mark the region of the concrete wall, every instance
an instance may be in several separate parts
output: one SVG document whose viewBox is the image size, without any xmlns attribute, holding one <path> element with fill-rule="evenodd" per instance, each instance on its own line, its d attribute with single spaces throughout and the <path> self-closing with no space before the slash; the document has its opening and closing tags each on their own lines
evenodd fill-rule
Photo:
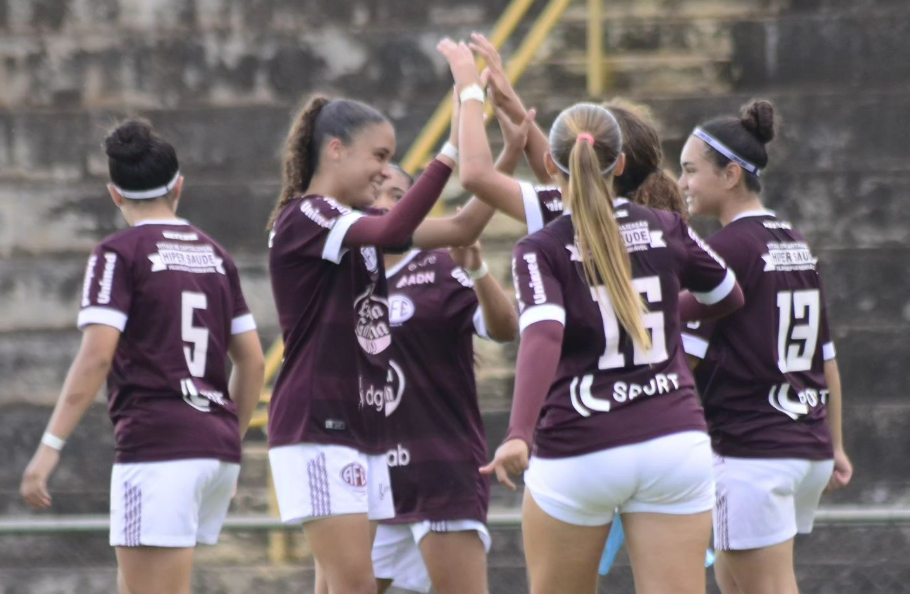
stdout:
<svg viewBox="0 0 910 594">
<path fill-rule="evenodd" d="M 294 106 L 315 89 L 369 100 L 389 114 L 398 129 L 400 153 L 406 149 L 450 84 L 448 71 L 433 49 L 439 37 L 489 29 L 506 0 L 253 0 L 0 0 L 0 441 L 8 460 L 0 468 L 0 513 L 25 513 L 16 494 L 19 476 L 37 440 L 80 338 L 73 327 L 85 257 L 96 241 L 122 225 L 104 190 L 106 164 L 98 144 L 111 124 L 128 113 L 144 114 L 176 145 L 187 181 L 182 214 L 214 234 L 237 257 L 246 293 L 268 343 L 278 333 L 265 268 L 265 222 L 278 189 L 278 153 Z M 766 177 L 766 200 L 805 232 L 821 258 L 845 388 L 845 433 L 856 467 L 856 482 L 827 502 L 910 504 L 910 407 L 904 397 L 910 357 L 910 282 L 906 264 L 910 252 L 910 80 L 910 5 L 904 0 L 619 0 L 606 3 L 605 33 L 609 94 L 625 94 L 649 103 L 661 120 L 670 169 L 690 129 L 705 117 L 734 111 L 752 96 L 774 99 L 783 123 Z M 563 107 L 584 97 L 584 3 L 578 1 L 555 30 L 518 88 L 545 124 Z M 897 553 L 906 550 L 906 534 L 897 528 L 881 532 L 824 532 L 808 546 L 853 553 L 842 543 L 853 538 L 868 554 L 851 567 L 839 553 L 825 559 L 816 554 L 802 571 L 812 585 L 808 592 L 873 591 L 864 580 L 869 567 L 903 585 L 910 582 Z M 109 426 L 100 403 L 74 436 L 55 481 L 57 511 L 104 511 L 111 442 Z M 515 347 L 483 347 L 480 375 L 491 443 L 497 443 L 505 427 Z M 485 243 L 496 274 L 508 284 L 507 255 L 522 227 L 497 218 Z M 248 471 L 246 510 L 262 510 L 261 464 Z M 507 535 L 494 567 L 515 569 L 517 540 Z M 57 591 L 37 584 L 0 578 L 0 593 Z M 8 542 L 0 544 L 0 577 L 18 563 Z M 104 591 L 105 577 L 78 577 L 87 592 Z M 514 496 L 497 491 L 497 503 L 515 503 Z M 93 560 L 110 564 L 102 545 Z M 868 550 L 884 539 L 892 545 Z M 199 591 L 229 591 L 212 585 Z"/>
</svg>

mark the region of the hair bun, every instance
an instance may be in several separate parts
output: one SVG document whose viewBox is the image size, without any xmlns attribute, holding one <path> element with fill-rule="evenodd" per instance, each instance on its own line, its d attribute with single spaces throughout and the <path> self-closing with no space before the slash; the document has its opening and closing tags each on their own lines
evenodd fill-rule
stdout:
<svg viewBox="0 0 910 594">
<path fill-rule="evenodd" d="M 153 135 L 151 124 L 147 121 L 138 119 L 131 119 L 122 123 L 109 134 L 104 141 L 105 151 L 109 158 L 126 163 L 135 163 L 141 160 L 151 150 Z"/>
<path fill-rule="evenodd" d="M 741 123 L 745 129 L 763 144 L 769 143 L 775 137 L 774 120 L 774 109 L 772 104 L 766 100 L 754 100 L 742 108 L 741 113 Z"/>
</svg>

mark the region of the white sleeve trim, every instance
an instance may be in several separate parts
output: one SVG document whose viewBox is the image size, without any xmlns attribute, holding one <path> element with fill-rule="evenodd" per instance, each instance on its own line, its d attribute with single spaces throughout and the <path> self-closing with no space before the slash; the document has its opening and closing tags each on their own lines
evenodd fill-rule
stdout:
<svg viewBox="0 0 910 594">
<path fill-rule="evenodd" d="M 835 346 L 833 342 L 828 342 L 822 345 L 823 360 L 827 361 L 832 360 L 836 358 L 836 351 Z"/>
<path fill-rule="evenodd" d="M 710 291 L 705 293 L 693 292 L 693 295 L 698 302 L 704 305 L 712 305 L 719 302 L 728 296 L 732 291 L 736 284 L 736 277 L 731 269 L 727 269 L 726 275 L 721 283 L 717 287 Z"/>
<path fill-rule="evenodd" d="M 535 323 L 543 321 L 555 321 L 565 326 L 565 311 L 563 307 L 553 304 L 545 304 L 528 308 L 520 314 L 519 323 L 520 332 L 523 333 L 526 328 Z"/>
<path fill-rule="evenodd" d="M 528 182 L 519 182 L 524 206 L 526 222 L 528 229 L 528 234 L 535 233 L 544 227 L 544 221 L 543 214 L 537 192 L 532 184 Z"/>
<path fill-rule="evenodd" d="M 347 251 L 343 246 L 344 237 L 351 226 L 364 215 L 358 212 L 349 212 L 338 217 L 329 232 L 326 238 L 324 248 L 322 254 L 322 258 L 336 264 L 340 264 L 342 258 Z"/>
<path fill-rule="evenodd" d="M 685 333 L 681 333 L 682 340 L 685 353 L 700 359 L 704 359 L 709 345 L 708 341 L 700 337 Z"/>
<path fill-rule="evenodd" d="M 485 322 L 482 307 L 478 306 L 473 315 L 473 321 L 475 332 L 478 336 L 486 340 L 491 340 Z"/>
<path fill-rule="evenodd" d="M 231 329 L 231 334 L 236 335 L 254 330 L 257 328 L 253 315 L 250 313 L 236 317 L 232 320 Z"/>
<path fill-rule="evenodd" d="M 77 326 L 81 331 L 86 325 L 97 324 L 111 326 L 123 332 L 128 320 L 128 316 L 122 312 L 111 308 L 94 306 L 83 309 L 79 314 L 77 320 Z"/>
</svg>

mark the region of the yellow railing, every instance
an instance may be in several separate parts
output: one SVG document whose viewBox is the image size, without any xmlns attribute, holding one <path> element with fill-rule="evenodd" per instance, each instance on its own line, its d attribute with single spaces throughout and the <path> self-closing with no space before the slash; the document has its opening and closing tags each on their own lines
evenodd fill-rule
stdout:
<svg viewBox="0 0 910 594">
<path fill-rule="evenodd" d="M 526 70 L 534 56 L 573 0 L 549 0 L 546 6 L 532 26 L 505 67 L 506 75 L 513 86 Z M 419 134 L 401 162 L 402 169 L 413 174 L 426 163 L 429 154 L 438 144 L 443 133 L 447 131 L 451 115 L 451 98 L 448 93 L 440 102 L 430 119 Z M 604 85 L 603 31 L 602 14 L 603 0 L 587 0 L 588 8 L 587 49 L 587 91 L 590 96 L 595 97 L 602 95 Z M 498 50 L 507 41 L 536 0 L 512 0 L 495 25 L 489 36 L 491 42 Z M 277 338 L 265 355 L 265 388 L 260 402 L 266 404 L 270 401 L 271 392 L 270 386 L 280 367 L 283 357 L 283 343 Z M 287 554 L 287 532 L 277 531 L 270 534 L 269 545 L 269 555 L 272 562 L 285 561 Z M 250 424 L 251 428 L 261 428 L 267 424 L 267 410 L 261 409 L 256 411 Z M 269 474 L 270 510 L 274 516 L 278 513 L 273 484 Z"/>
</svg>

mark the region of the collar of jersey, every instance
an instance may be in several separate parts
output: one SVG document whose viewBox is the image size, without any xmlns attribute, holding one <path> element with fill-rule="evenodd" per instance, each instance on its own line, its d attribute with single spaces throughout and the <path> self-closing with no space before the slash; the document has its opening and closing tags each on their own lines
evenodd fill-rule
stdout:
<svg viewBox="0 0 910 594">
<path fill-rule="evenodd" d="M 747 211 L 739 214 L 730 221 L 733 222 L 743 218 L 751 217 L 766 216 L 776 216 L 775 212 L 770 210 L 763 209 L 757 210 Z"/>
<path fill-rule="evenodd" d="M 134 224 L 134 226 L 155 225 L 189 225 L 188 221 L 184 219 L 175 218 L 173 219 L 150 219 L 142 220 Z"/>
<path fill-rule="evenodd" d="M 629 200 L 623 197 L 619 197 L 614 199 L 614 207 L 620 206 L 624 205 L 629 204 Z M 564 208 L 563 215 L 571 215 L 571 209 L 568 208 Z"/>
<path fill-rule="evenodd" d="M 407 253 L 404 258 L 391 268 L 386 270 L 386 277 L 387 279 L 392 277 L 405 267 L 408 264 L 422 251 L 418 249 L 414 249 Z"/>
</svg>

